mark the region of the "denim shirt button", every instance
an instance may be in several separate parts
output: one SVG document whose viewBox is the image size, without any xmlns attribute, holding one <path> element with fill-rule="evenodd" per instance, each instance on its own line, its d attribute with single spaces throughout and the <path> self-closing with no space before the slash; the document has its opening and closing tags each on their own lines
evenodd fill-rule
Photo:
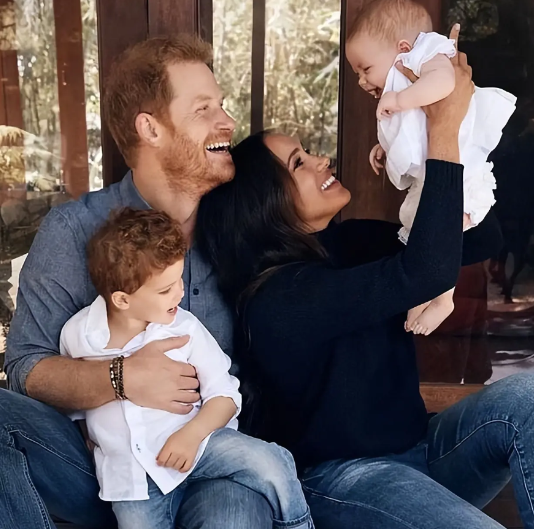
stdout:
<svg viewBox="0 0 534 529">
<path fill-rule="evenodd" d="M 193 290 L 193 294 L 196 296 L 199 295 L 199 290 L 198 288 L 194 288 Z"/>
</svg>

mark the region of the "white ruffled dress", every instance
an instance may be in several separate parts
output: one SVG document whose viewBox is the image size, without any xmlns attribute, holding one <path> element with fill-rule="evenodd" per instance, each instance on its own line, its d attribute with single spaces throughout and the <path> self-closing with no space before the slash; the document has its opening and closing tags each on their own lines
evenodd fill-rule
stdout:
<svg viewBox="0 0 534 529">
<path fill-rule="evenodd" d="M 489 155 L 497 146 L 501 138 L 503 129 L 515 109 L 516 97 L 498 88 L 476 88 L 467 114 L 461 126 L 459 139 L 460 149 L 460 160 L 464 167 L 464 212 L 470 215 L 472 226 L 479 225 L 495 202 L 493 190 L 497 187 L 492 171 L 493 165 L 487 161 Z M 406 243 L 417 210 L 424 182 L 428 142 L 427 138 L 426 117 L 422 109 L 418 108 L 397 113 L 378 122 L 378 139 L 387 156 L 386 169 L 389 179 L 400 190 L 408 189 L 407 196 L 401 207 L 399 216 L 403 227 L 399 233 L 400 239 Z M 421 75 L 421 66 L 440 53 L 452 58 L 455 54 L 454 41 L 436 33 L 420 33 L 411 51 L 398 56 L 395 63 L 399 60 L 417 76 Z M 389 72 L 383 93 L 390 91 L 402 91 L 410 86 L 411 82 L 393 66 Z"/>
</svg>

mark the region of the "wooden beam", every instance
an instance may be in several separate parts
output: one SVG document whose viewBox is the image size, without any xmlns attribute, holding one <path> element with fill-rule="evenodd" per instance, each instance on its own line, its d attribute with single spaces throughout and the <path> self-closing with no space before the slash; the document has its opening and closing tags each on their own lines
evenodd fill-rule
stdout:
<svg viewBox="0 0 534 529">
<path fill-rule="evenodd" d="M 342 182 L 343 168 L 343 159 L 344 143 L 343 138 L 344 117 L 343 113 L 344 109 L 344 101 L 346 96 L 345 89 L 345 81 L 346 69 L 344 66 L 345 48 L 346 40 L 343 36 L 347 34 L 347 25 L 348 27 L 347 17 L 342 15 L 347 13 L 347 0 L 341 0 L 340 7 L 342 16 L 340 18 L 340 37 L 339 60 L 338 115 L 337 138 L 337 147 L 335 165 L 336 175 Z M 336 223 L 342 221 L 341 213 L 338 213 L 335 219 Z"/>
<path fill-rule="evenodd" d="M 16 127 L 24 129 L 18 69 L 16 43 L 16 29 L 15 6 L 13 0 L 0 0 L 0 30 L 3 36 L 0 46 L 0 124 Z"/>
<path fill-rule="evenodd" d="M 466 397 L 481 390 L 485 386 L 480 384 L 438 384 L 422 383 L 420 386 L 420 391 L 428 411 L 438 413 L 442 411 Z"/>
<path fill-rule="evenodd" d="M 339 117 L 342 117 L 340 128 L 340 136 L 342 144 L 338 158 L 342 183 L 352 192 L 352 201 L 341 213 L 342 220 L 349 218 L 370 218 L 398 222 L 399 209 L 404 195 L 393 187 L 384 171 L 378 176 L 374 174 L 369 163 L 369 152 L 377 142 L 376 101 L 359 87 L 357 75 L 353 71 L 344 54 L 340 59 L 341 91 L 343 95 L 340 105 Z M 340 37 L 345 40 L 358 9 L 368 0 L 345 0 L 341 17 L 345 19 L 344 32 Z"/>
<path fill-rule="evenodd" d="M 23 129 L 24 127 L 22 110 L 22 106 L 17 59 L 17 50 L 3 50 L 0 52 L 2 64 L 2 88 L 5 105 L 5 124 Z"/>
<path fill-rule="evenodd" d="M 264 84 L 265 54 L 266 16 L 266 0 L 253 0 L 252 48 L 251 85 L 251 134 L 261 131 L 264 127 L 263 121 L 264 107 L 264 92 L 265 88 Z"/>
<path fill-rule="evenodd" d="M 429 13 L 431 17 L 434 31 L 439 32 L 442 30 L 441 26 L 442 20 L 442 0 L 416 0 L 426 8 Z M 447 31 L 451 28 L 443 28 L 443 32 L 444 31 Z"/>
<path fill-rule="evenodd" d="M 180 33 L 185 33 L 198 35 L 211 44 L 213 39 L 213 0 L 180 0 L 180 8 L 176 9 L 176 0 L 150 0 L 148 4 L 148 37 L 165 36 Z"/>
<path fill-rule="evenodd" d="M 24 130 L 22 107 L 22 100 L 20 90 L 17 51 L 15 5 L 13 0 L 0 0 L 0 30 L 2 37 L 0 44 L 0 125 L 5 125 Z M 0 183 L 0 204 L 4 203 L 7 198 L 25 198 L 26 188 L 24 150 L 24 144 L 23 137 L 21 136 L 14 140 L 7 140 L 3 138 L 0 142 L 0 149 L 9 151 L 21 160 L 12 167 Z"/>
<path fill-rule="evenodd" d="M 200 27 L 199 20 L 198 0 L 180 0 L 178 9 L 176 0 L 150 0 L 148 3 L 148 33 L 150 37 L 161 36 L 165 36 L 180 33 L 199 34 Z"/>
<path fill-rule="evenodd" d="M 0 125 L 8 125 L 7 109 L 6 102 L 4 81 L 3 66 L 3 53 L 4 52 L 0 51 Z"/>
<path fill-rule="evenodd" d="M 62 143 L 61 147 L 63 178 L 67 193 L 75 198 L 89 191 L 89 175 L 85 94 L 83 38 L 81 4 L 80 0 L 53 0 L 55 27 L 58 85 L 59 117 Z"/>
<path fill-rule="evenodd" d="M 112 67 L 114 59 L 123 51 L 132 44 L 146 39 L 148 35 L 148 13 L 147 0 L 97 0 L 97 12 L 99 47 L 100 91 L 104 94 L 106 78 Z M 127 166 L 118 150 L 105 122 L 102 122 L 103 174 L 104 184 L 108 185 L 121 180 L 127 170 Z"/>
<path fill-rule="evenodd" d="M 198 12 L 199 26 L 199 34 L 202 39 L 213 45 L 213 0 L 198 0 L 199 2 Z"/>
</svg>

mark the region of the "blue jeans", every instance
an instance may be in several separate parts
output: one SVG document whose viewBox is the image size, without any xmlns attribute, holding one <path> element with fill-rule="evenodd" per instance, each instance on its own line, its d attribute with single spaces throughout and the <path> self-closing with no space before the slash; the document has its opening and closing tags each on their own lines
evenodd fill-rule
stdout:
<svg viewBox="0 0 534 529">
<path fill-rule="evenodd" d="M 431 419 L 426 439 L 407 453 L 375 458 L 365 458 L 349 461 L 330 461 L 305 471 L 302 481 L 317 529 L 494 529 L 503 527 L 479 510 L 498 494 L 511 477 L 521 516 L 526 529 L 534 529 L 534 374 L 520 374 L 500 381 L 470 396 Z"/>
<path fill-rule="evenodd" d="M 66 417 L 47 405 L 11 391 L 0 390 L 0 526 L 4 529 L 50 529 L 54 527 L 50 514 L 88 528 L 105 529 L 117 527 L 110 503 L 100 501 L 98 497 L 99 486 L 95 476 L 93 461 L 77 426 Z M 249 489 L 229 480 L 211 480 L 192 484 L 188 487 L 177 517 L 176 527 L 180 529 L 251 529 L 272 529 L 273 523 L 272 509 L 263 497 Z"/>
<path fill-rule="evenodd" d="M 274 527 L 279 528 L 306 529 L 314 527 L 297 475 L 293 459 L 288 451 L 273 443 L 268 443 L 245 435 L 228 428 L 224 428 L 215 432 L 210 439 L 204 453 L 191 474 L 182 484 L 167 495 L 162 494 L 153 481 L 149 478 L 149 500 L 113 502 L 113 508 L 119 523 L 119 529 L 173 529 L 175 516 L 187 487 L 192 483 L 201 481 L 226 478 L 259 493 L 269 501 L 274 514 Z"/>
</svg>

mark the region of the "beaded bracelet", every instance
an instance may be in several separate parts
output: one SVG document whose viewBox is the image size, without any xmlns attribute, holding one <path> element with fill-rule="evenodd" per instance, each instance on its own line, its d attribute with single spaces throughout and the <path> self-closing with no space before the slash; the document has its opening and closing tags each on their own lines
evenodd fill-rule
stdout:
<svg viewBox="0 0 534 529">
<path fill-rule="evenodd" d="M 110 364 L 110 376 L 111 384 L 115 392 L 115 397 L 120 400 L 126 400 L 127 398 L 124 392 L 123 370 L 124 366 L 124 356 L 115 357 Z"/>
</svg>

